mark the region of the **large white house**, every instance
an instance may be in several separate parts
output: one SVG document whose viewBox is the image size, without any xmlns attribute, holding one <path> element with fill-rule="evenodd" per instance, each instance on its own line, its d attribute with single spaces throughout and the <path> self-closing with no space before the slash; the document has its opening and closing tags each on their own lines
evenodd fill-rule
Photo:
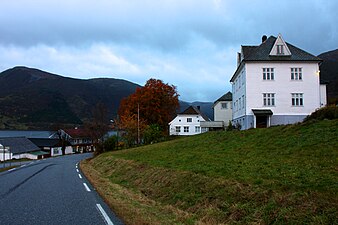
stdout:
<svg viewBox="0 0 338 225">
<path fill-rule="evenodd" d="M 273 36 L 267 37 L 263 36 L 261 45 L 255 46 L 241 46 L 241 51 L 238 55 L 237 60 L 237 68 L 230 81 L 232 83 L 233 103 L 233 123 L 241 125 L 242 129 L 246 129 L 260 127 L 268 127 L 273 125 L 286 124 L 290 124 L 302 121 L 305 117 L 313 112 L 317 109 L 326 105 L 326 85 L 321 85 L 319 77 L 319 64 L 322 60 L 317 57 L 284 41 L 280 33 L 277 38 Z"/>
<path fill-rule="evenodd" d="M 214 102 L 213 106 L 214 112 L 214 121 L 222 121 L 224 127 L 228 126 L 230 120 L 231 122 L 232 118 L 232 93 L 229 91 Z"/>
<path fill-rule="evenodd" d="M 210 129 L 209 128 L 203 127 L 201 127 L 201 122 L 210 121 L 210 119 L 202 113 L 201 113 L 199 109 L 193 106 L 189 106 L 188 108 L 181 113 L 177 114 L 177 115 L 169 124 L 169 134 L 172 135 L 194 135 L 206 132 Z"/>
</svg>

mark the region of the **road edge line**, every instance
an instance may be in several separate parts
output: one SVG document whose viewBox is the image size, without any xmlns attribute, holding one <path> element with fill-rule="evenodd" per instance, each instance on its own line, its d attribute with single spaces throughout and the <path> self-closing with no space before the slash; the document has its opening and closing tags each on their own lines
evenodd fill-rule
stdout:
<svg viewBox="0 0 338 225">
<path fill-rule="evenodd" d="M 96 206 L 102 215 L 108 225 L 114 225 L 114 224 L 109 217 L 105 211 L 100 204 L 96 204 Z"/>
</svg>

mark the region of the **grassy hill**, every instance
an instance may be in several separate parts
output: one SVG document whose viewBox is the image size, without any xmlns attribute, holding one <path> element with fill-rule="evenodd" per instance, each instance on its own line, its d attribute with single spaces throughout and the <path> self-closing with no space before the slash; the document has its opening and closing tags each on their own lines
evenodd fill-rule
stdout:
<svg viewBox="0 0 338 225">
<path fill-rule="evenodd" d="M 337 160 L 338 154 L 338 119 L 310 122 L 298 125 L 278 126 L 265 129 L 254 129 L 246 131 L 222 132 L 211 132 L 196 136 L 179 138 L 175 140 L 122 151 L 106 153 L 82 163 L 81 168 L 107 202 L 127 224 L 274 224 L 337 224 L 338 192 Z"/>
</svg>

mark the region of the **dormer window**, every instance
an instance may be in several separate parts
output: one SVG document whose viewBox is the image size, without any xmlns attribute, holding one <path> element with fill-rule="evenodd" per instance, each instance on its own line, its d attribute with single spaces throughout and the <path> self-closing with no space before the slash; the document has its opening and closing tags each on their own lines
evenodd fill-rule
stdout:
<svg viewBox="0 0 338 225">
<path fill-rule="evenodd" d="M 277 55 L 284 55 L 284 50 L 283 45 L 277 45 Z"/>
</svg>

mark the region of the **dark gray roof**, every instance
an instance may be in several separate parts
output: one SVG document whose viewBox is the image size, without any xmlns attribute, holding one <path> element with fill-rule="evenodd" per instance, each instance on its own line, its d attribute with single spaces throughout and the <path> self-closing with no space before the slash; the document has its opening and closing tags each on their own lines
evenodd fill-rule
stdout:
<svg viewBox="0 0 338 225">
<path fill-rule="evenodd" d="M 232 94 L 230 91 L 228 92 L 215 101 L 214 103 L 216 103 L 220 101 L 232 101 Z"/>
<path fill-rule="evenodd" d="M 29 138 L 29 140 L 39 147 L 60 147 L 62 146 L 59 139 L 40 138 Z"/>
<path fill-rule="evenodd" d="M 40 150 L 40 148 L 31 142 L 31 141 L 24 137 L 10 137 L 6 138 L 0 138 L 0 144 L 4 146 L 5 147 L 9 147 L 11 152 L 14 154 L 31 152 Z"/>
<path fill-rule="evenodd" d="M 323 60 L 305 51 L 286 42 L 285 43 L 289 49 L 292 55 L 279 56 L 269 55 L 277 39 L 276 37 L 270 36 L 266 41 L 257 46 L 242 46 L 242 55 L 243 59 L 240 64 L 237 68 L 230 81 L 233 82 L 236 76 L 236 74 L 243 65 L 243 62 L 249 62 L 262 61 L 273 62 L 278 61 L 293 62 L 306 61 L 319 62 Z"/>
<path fill-rule="evenodd" d="M 242 46 L 243 60 L 246 61 L 321 61 L 321 59 L 305 51 L 290 44 L 286 42 L 285 42 L 291 53 L 291 55 L 289 56 L 270 56 L 270 53 L 277 38 L 273 36 L 270 36 L 266 41 L 262 43 L 258 46 Z"/>
<path fill-rule="evenodd" d="M 193 106 L 189 106 L 188 108 L 181 113 L 178 114 L 183 115 L 201 115 L 205 121 L 211 121 L 210 118 L 209 118 L 198 109 L 197 108 Z"/>
</svg>

